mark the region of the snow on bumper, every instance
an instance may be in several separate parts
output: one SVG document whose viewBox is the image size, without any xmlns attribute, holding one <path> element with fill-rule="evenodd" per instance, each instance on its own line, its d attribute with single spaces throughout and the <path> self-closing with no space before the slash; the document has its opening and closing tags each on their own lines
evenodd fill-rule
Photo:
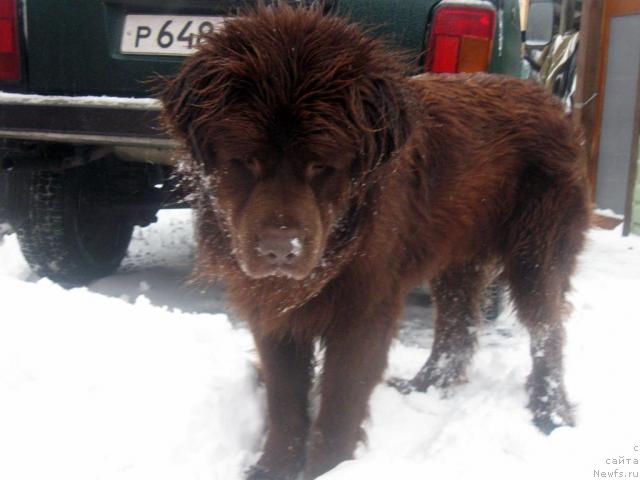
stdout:
<svg viewBox="0 0 640 480">
<path fill-rule="evenodd" d="M 171 148 L 176 143 L 167 136 L 159 121 L 160 105 L 157 100 L 149 98 L 133 98 L 98 96 L 56 96 L 12 93 L 0 92 L 0 139 L 16 139 L 76 143 L 147 146 Z"/>
</svg>

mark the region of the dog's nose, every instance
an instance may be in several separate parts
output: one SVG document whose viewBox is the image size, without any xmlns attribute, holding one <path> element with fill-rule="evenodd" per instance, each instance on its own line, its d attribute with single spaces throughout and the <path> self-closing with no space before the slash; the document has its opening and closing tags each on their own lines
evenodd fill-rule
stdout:
<svg viewBox="0 0 640 480">
<path fill-rule="evenodd" d="M 273 265 L 289 265 L 295 262 L 302 252 L 302 241 L 300 233 L 298 229 L 290 228 L 274 228 L 265 230 L 259 240 L 257 250 L 260 255 L 266 258 L 269 263 Z"/>
</svg>

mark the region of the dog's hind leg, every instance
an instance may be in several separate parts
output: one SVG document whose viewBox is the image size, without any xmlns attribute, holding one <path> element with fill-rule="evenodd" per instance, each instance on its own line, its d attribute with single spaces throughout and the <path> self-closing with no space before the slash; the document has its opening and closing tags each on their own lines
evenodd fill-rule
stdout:
<svg viewBox="0 0 640 480">
<path fill-rule="evenodd" d="M 267 438 L 261 458 L 247 473 L 246 480 L 292 480 L 297 477 L 304 465 L 305 449 L 310 421 L 308 411 L 308 396 L 312 375 L 312 361 L 313 355 L 311 342 L 307 343 L 256 335 L 255 338 L 260 358 L 263 374 L 267 389 L 268 413 L 268 427 Z"/>
<path fill-rule="evenodd" d="M 431 291 L 436 307 L 435 332 L 433 345 L 428 360 L 414 378 L 403 386 L 397 380 L 394 385 L 405 393 L 414 390 L 424 392 L 431 386 L 445 388 L 465 381 L 467 369 L 476 347 L 476 331 L 482 316 L 481 309 L 483 295 L 488 279 L 488 268 L 481 262 L 448 268 L 431 282 Z"/>
<path fill-rule="evenodd" d="M 533 422 L 541 431 L 547 434 L 560 425 L 574 426 L 574 416 L 565 391 L 563 371 L 563 347 L 565 336 L 563 321 L 569 310 L 565 296 L 570 287 L 570 277 L 574 271 L 577 255 L 582 248 L 589 215 L 584 195 L 579 189 L 564 190 L 547 181 L 544 188 L 549 188 L 546 194 L 535 196 L 535 184 L 528 189 L 529 198 L 516 221 L 512 224 L 505 260 L 505 273 L 511 289 L 511 295 L 521 321 L 529 330 L 532 361 L 532 370 L 527 382 L 529 398 L 529 408 L 533 414 Z"/>
<path fill-rule="evenodd" d="M 528 407 L 532 411 L 534 424 L 542 431 L 547 434 L 557 427 L 564 425 L 574 425 L 572 409 L 567 399 L 563 377 L 563 347 L 565 335 L 563 320 L 566 309 L 564 295 L 569 282 L 561 272 L 562 266 L 545 265 L 544 261 L 535 256 L 516 258 L 506 267 L 513 299 L 520 319 L 528 329 L 530 336 L 530 351 L 532 359 L 532 370 L 527 382 L 529 401 Z"/>
</svg>

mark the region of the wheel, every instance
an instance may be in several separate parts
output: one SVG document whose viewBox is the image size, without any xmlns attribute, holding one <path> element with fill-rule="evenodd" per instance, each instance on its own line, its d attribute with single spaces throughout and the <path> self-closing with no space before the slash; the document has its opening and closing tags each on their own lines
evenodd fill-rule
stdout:
<svg viewBox="0 0 640 480">
<path fill-rule="evenodd" d="M 16 183 L 11 191 L 23 200 L 19 217 L 14 225 L 22 252 L 30 267 L 38 274 L 66 286 L 82 285 L 112 273 L 117 269 L 125 255 L 131 238 L 135 222 L 125 211 L 109 208 L 113 184 L 108 166 L 101 162 L 91 164 L 62 171 L 30 172 L 11 175 L 10 181 Z"/>
<path fill-rule="evenodd" d="M 10 233 L 11 229 L 9 223 L 9 215 L 7 210 L 8 202 L 6 197 L 8 192 L 7 181 L 7 177 L 5 173 L 0 169 L 0 242 L 2 241 L 2 237 L 6 234 Z"/>
<path fill-rule="evenodd" d="M 8 189 L 7 184 L 7 177 L 0 167 L 0 225 L 8 221 L 7 204 L 8 202 L 6 198 Z"/>
</svg>

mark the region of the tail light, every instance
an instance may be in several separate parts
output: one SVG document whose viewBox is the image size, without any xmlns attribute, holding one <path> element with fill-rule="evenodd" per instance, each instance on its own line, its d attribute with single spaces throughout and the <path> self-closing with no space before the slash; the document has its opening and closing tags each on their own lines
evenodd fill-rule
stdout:
<svg viewBox="0 0 640 480">
<path fill-rule="evenodd" d="M 13 82 L 18 82 L 20 79 L 20 55 L 18 31 L 16 0 L 0 0 L 0 81 Z"/>
<path fill-rule="evenodd" d="M 492 6 L 488 8 L 483 6 L 445 3 L 435 10 L 429 36 L 425 66 L 425 71 L 440 73 L 487 71 L 491 60 L 492 43 L 495 30 L 495 23 L 496 13 Z"/>
</svg>

